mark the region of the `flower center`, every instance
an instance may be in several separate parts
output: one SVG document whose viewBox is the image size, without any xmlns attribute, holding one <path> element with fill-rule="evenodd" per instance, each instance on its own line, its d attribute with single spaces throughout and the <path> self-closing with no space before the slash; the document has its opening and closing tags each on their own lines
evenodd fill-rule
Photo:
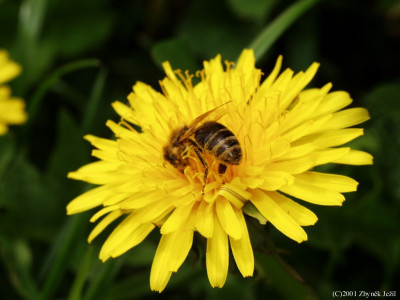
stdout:
<svg viewBox="0 0 400 300">
<path fill-rule="evenodd" d="M 230 167 L 222 163 L 211 154 L 206 151 L 202 151 L 199 156 L 192 147 L 187 152 L 185 158 L 187 158 L 188 165 L 185 167 L 184 172 L 189 182 L 193 184 L 199 185 L 204 193 L 205 194 L 219 190 L 222 185 L 229 179 L 228 177 L 230 173 Z"/>
</svg>

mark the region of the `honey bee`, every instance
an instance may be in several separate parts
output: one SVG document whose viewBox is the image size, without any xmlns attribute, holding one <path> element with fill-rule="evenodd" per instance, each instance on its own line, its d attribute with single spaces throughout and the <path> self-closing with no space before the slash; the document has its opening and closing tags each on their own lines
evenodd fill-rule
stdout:
<svg viewBox="0 0 400 300">
<path fill-rule="evenodd" d="M 238 140 L 232 131 L 220 123 L 215 120 L 208 120 L 222 105 L 197 117 L 190 125 L 186 125 L 173 131 L 167 144 L 163 149 L 164 159 L 174 167 L 183 172 L 185 168 L 189 163 L 187 156 L 189 149 L 193 149 L 204 168 L 204 177 L 202 191 L 204 195 L 204 190 L 207 180 L 209 170 L 209 166 L 204 158 L 204 154 L 207 153 L 216 158 L 219 163 L 218 170 L 218 174 L 224 174 L 228 165 L 239 165 L 242 157 L 242 150 Z"/>
</svg>

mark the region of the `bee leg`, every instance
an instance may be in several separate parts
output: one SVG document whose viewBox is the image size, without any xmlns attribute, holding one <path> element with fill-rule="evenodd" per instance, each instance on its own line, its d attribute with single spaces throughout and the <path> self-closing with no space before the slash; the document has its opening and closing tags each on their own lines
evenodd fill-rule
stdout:
<svg viewBox="0 0 400 300">
<path fill-rule="evenodd" d="M 227 168 L 228 167 L 224 164 L 220 163 L 218 167 L 218 173 L 220 174 L 224 174 Z"/>
<path fill-rule="evenodd" d="M 202 155 L 202 152 L 198 145 L 195 142 L 191 141 L 191 143 L 193 146 L 193 148 L 203 166 L 204 166 L 204 175 L 202 191 L 202 195 L 204 195 L 204 191 L 208 176 L 208 165 L 204 159 Z"/>
</svg>

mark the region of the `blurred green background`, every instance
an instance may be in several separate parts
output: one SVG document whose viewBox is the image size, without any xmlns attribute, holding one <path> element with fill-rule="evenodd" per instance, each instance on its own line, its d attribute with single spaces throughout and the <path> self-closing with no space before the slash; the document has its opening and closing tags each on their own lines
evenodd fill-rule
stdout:
<svg viewBox="0 0 400 300">
<path fill-rule="evenodd" d="M 334 291 L 400 291 L 400 72 L 400 0 L 333 0 L 307 1 L 308 9 L 289 11 L 295 1 L 261 0 L 182 0 L 172 1 L 160 0 L 120 1 L 0 0 L 0 47 L 8 50 L 12 58 L 23 66 L 23 73 L 11 83 L 13 94 L 26 100 L 30 119 L 26 125 L 12 128 L 8 134 L 0 137 L 0 299 L 157 299 L 330 299 Z M 91 161 L 89 145 L 81 137 L 88 133 L 109 138 L 111 134 L 104 124 L 107 119 L 118 120 L 110 105 L 113 100 L 124 100 L 137 80 L 143 81 L 158 89 L 158 81 L 164 76 L 159 64 L 168 58 L 174 67 L 194 71 L 202 67 L 202 61 L 221 53 L 224 59 L 235 61 L 243 48 L 256 45 L 259 51 L 257 66 L 267 73 L 272 69 L 277 55 L 284 54 L 284 66 L 300 72 L 316 60 L 322 65 L 312 84 L 317 87 L 331 81 L 335 90 L 347 90 L 354 99 L 354 106 L 368 107 L 372 118 L 365 124 L 366 134 L 350 145 L 374 154 L 374 166 L 324 166 L 323 170 L 351 176 L 360 182 L 359 192 L 347 194 L 343 207 L 327 207 L 307 206 L 317 213 L 319 220 L 315 226 L 306 228 L 310 240 L 299 245 L 269 226 L 263 227 L 250 220 L 251 241 L 257 251 L 255 277 L 243 279 L 231 261 L 227 283 L 223 289 L 212 289 L 209 285 L 203 262 L 204 250 L 200 239 L 179 272 L 175 274 L 162 295 L 149 291 L 150 268 L 160 234 L 154 233 L 143 243 L 120 258 L 103 264 L 98 259 L 99 249 L 107 234 L 103 234 L 90 246 L 86 240 L 93 225 L 89 223 L 90 213 L 66 217 L 64 208 L 69 201 L 90 187 L 83 183 L 66 179 L 66 174 Z M 266 29 L 267 36 L 259 35 Z"/>
</svg>

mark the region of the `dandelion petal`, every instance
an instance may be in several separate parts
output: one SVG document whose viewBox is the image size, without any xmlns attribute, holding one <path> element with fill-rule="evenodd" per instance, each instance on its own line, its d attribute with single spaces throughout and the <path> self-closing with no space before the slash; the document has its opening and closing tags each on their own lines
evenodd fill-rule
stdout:
<svg viewBox="0 0 400 300">
<path fill-rule="evenodd" d="M 266 194 L 258 190 L 252 190 L 252 197 L 250 200 L 266 219 L 272 223 L 275 227 L 287 236 L 292 239 L 300 243 L 301 242 L 307 240 L 307 235 L 300 225 L 291 217 L 272 199 Z"/>
<path fill-rule="evenodd" d="M 241 226 L 231 205 L 225 198 L 219 198 L 216 202 L 216 209 L 219 220 L 223 228 L 228 235 L 235 239 L 240 239 L 242 234 L 242 226 Z"/>
<path fill-rule="evenodd" d="M 242 229 L 242 235 L 240 239 L 235 239 L 230 236 L 229 238 L 232 251 L 236 264 L 241 273 L 243 277 L 252 276 L 254 271 L 254 257 L 252 247 L 250 241 L 246 223 L 243 214 L 241 210 L 236 210 L 235 208 L 235 213 L 238 220 Z"/>
<path fill-rule="evenodd" d="M 212 287 L 222 287 L 225 283 L 227 276 L 229 259 L 228 237 L 220 224 L 217 217 L 214 216 L 214 228 L 212 238 L 207 239 L 206 262 L 208 278 Z"/>
</svg>

